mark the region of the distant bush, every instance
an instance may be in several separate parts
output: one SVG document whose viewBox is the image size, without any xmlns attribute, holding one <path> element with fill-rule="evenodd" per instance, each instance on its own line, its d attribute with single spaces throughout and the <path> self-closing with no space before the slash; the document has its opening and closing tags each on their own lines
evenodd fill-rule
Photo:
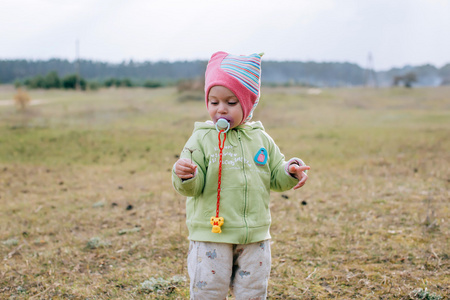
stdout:
<svg viewBox="0 0 450 300">
<path fill-rule="evenodd" d="M 112 86 L 119 87 L 132 87 L 133 85 L 132 81 L 128 78 L 121 79 L 113 78 L 109 78 L 104 82 L 104 86 L 107 87 L 114 87 Z"/>
<path fill-rule="evenodd" d="M 86 90 L 86 80 L 81 77 L 79 79 L 78 76 L 75 74 L 70 74 L 72 75 L 68 75 L 62 79 L 62 87 L 66 89 L 76 89 L 77 87 L 77 78 L 80 86 L 81 91 L 82 90 Z"/>
<path fill-rule="evenodd" d="M 163 84 L 162 83 L 157 81 L 148 80 L 144 82 L 143 87 L 148 88 L 158 88 L 163 86 Z"/>
<path fill-rule="evenodd" d="M 133 87 L 134 85 L 132 81 L 128 78 L 119 79 L 117 78 L 110 78 L 106 80 L 105 80 L 103 84 L 106 87 L 114 87 L 112 86 L 119 87 Z"/>
<path fill-rule="evenodd" d="M 125 78 L 120 81 L 120 86 L 123 87 L 132 87 L 133 85 L 132 81 L 128 78 Z"/>
<path fill-rule="evenodd" d="M 95 81 L 91 81 L 86 85 L 88 85 L 88 89 L 91 90 L 95 91 L 99 89 L 101 86 L 101 84 L 99 82 Z"/>
<path fill-rule="evenodd" d="M 42 88 L 44 89 L 59 88 L 61 87 L 61 81 L 58 75 L 55 71 L 51 71 L 44 77 L 40 75 L 38 75 L 32 78 L 29 78 L 24 81 L 24 85 L 31 89 Z M 16 81 L 15 86 L 17 87 L 22 85 L 20 81 Z"/>
<path fill-rule="evenodd" d="M 39 75 L 36 76 L 30 79 L 26 79 L 24 83 L 27 87 L 31 89 L 44 88 L 45 84 L 45 81 L 43 76 Z"/>
<path fill-rule="evenodd" d="M 393 86 L 397 86 L 401 83 L 403 83 L 404 87 L 409 88 L 411 88 L 413 83 L 416 82 L 417 82 L 417 76 L 414 72 L 410 72 L 403 75 L 404 76 L 399 75 L 394 77 L 393 80 Z"/>
<path fill-rule="evenodd" d="M 44 88 L 49 89 L 53 88 L 57 88 L 57 89 L 61 87 L 61 81 L 56 71 L 51 71 L 53 72 L 49 72 L 44 79 Z"/>
<path fill-rule="evenodd" d="M 77 74 L 72 74 L 68 75 L 63 78 L 59 77 L 56 71 L 51 71 L 46 76 L 38 75 L 34 77 L 25 79 L 23 82 L 19 80 L 15 80 L 15 87 L 17 88 L 24 85 L 29 89 L 77 89 Z M 97 80 L 89 81 L 85 80 L 83 77 L 79 77 L 78 81 L 80 90 L 97 90 L 102 87 L 122 87 L 129 88 L 139 86 L 147 88 L 157 88 L 165 86 L 162 82 L 158 81 L 148 80 L 143 83 L 141 82 L 136 83 L 129 78 L 109 78 L 102 82 Z"/>
<path fill-rule="evenodd" d="M 106 80 L 105 80 L 103 84 L 106 88 L 107 87 L 117 86 L 116 79 L 114 78 L 110 78 Z"/>
<path fill-rule="evenodd" d="M 80 86 L 78 87 L 82 90 L 86 90 L 87 87 L 94 90 L 101 86 L 97 83 L 88 83 L 83 77 L 79 77 L 75 74 L 68 75 L 63 78 L 59 77 L 56 71 L 50 71 L 46 76 L 38 75 L 34 77 L 25 79 L 23 83 L 17 79 L 15 82 L 16 89 L 17 88 L 23 85 L 30 89 L 40 89 L 38 88 L 47 89 L 61 89 L 59 88 L 68 89 L 77 89 L 77 81 Z"/>
</svg>

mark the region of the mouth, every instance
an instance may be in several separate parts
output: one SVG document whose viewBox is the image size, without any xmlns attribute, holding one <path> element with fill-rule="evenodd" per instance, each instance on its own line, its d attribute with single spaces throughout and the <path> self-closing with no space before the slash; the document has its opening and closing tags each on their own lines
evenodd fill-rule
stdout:
<svg viewBox="0 0 450 300">
<path fill-rule="evenodd" d="M 232 119 L 228 117 L 224 117 L 220 116 L 222 117 L 217 117 L 215 118 L 215 122 L 213 123 L 218 123 L 216 122 L 220 119 L 224 119 L 228 121 L 227 122 L 231 123 L 230 124 L 232 123 Z"/>
</svg>

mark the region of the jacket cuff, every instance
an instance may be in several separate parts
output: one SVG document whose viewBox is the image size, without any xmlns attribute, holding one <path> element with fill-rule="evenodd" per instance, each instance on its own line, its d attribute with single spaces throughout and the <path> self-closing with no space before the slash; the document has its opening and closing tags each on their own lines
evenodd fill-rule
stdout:
<svg viewBox="0 0 450 300">
<path fill-rule="evenodd" d="M 289 171 L 289 169 L 290 165 L 295 164 L 299 166 L 304 166 L 306 165 L 301 159 L 297 158 L 291 158 L 285 165 L 285 170 L 286 174 L 292 177 L 296 178 L 296 177 L 292 175 Z M 306 173 L 308 172 L 306 171 L 302 171 Z"/>
</svg>

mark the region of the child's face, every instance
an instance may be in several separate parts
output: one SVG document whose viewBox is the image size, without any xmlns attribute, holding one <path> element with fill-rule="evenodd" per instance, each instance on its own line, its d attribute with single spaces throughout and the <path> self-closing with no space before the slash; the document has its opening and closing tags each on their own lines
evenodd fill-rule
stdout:
<svg viewBox="0 0 450 300">
<path fill-rule="evenodd" d="M 208 97 L 208 111 L 211 118 L 214 123 L 216 123 L 218 119 L 223 118 L 230 122 L 230 128 L 233 128 L 237 126 L 242 122 L 243 116 L 243 111 L 239 101 L 235 95 L 227 88 L 223 86 L 215 86 L 210 89 Z"/>
</svg>

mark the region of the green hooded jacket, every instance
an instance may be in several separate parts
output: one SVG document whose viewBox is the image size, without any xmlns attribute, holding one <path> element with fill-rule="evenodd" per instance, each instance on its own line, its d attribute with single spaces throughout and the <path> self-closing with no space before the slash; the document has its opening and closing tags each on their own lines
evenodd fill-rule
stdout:
<svg viewBox="0 0 450 300">
<path fill-rule="evenodd" d="M 243 124 L 227 132 L 223 152 L 219 216 L 225 218 L 221 233 L 213 233 L 210 218 L 216 216 L 219 161 L 219 146 L 218 133 L 212 122 L 207 122 L 196 122 L 193 134 L 187 142 L 180 158 L 191 158 L 191 153 L 186 148 L 192 149 L 192 160 L 198 167 L 194 177 L 187 180 L 181 180 L 172 170 L 172 180 L 174 188 L 181 194 L 188 197 L 186 205 L 186 223 L 189 230 L 189 240 L 199 241 L 238 244 L 246 244 L 265 240 L 270 238 L 269 228 L 271 223 L 271 219 L 269 207 L 270 197 L 270 190 L 283 191 L 293 188 L 299 181 L 287 173 L 287 168 L 292 162 L 301 165 L 301 160 L 294 158 L 286 162 L 285 158 L 271 137 L 265 132 L 261 122 L 255 122 Z"/>
</svg>

